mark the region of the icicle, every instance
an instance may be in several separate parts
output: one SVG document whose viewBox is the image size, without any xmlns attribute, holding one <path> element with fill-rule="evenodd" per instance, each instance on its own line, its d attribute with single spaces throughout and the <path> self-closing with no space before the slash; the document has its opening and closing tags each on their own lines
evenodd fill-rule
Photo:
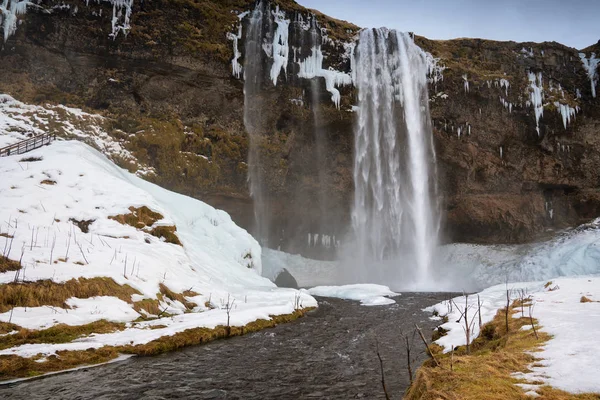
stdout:
<svg viewBox="0 0 600 400">
<path fill-rule="evenodd" d="M 464 87 L 465 93 L 468 93 L 470 91 L 469 88 L 469 83 L 467 74 L 463 74 L 462 77 L 464 81 Z"/>
<path fill-rule="evenodd" d="M 241 53 L 238 47 L 239 41 L 242 37 L 242 30 L 243 28 L 242 21 L 245 16 L 249 14 L 249 12 L 245 12 L 237 16 L 239 17 L 240 22 L 238 27 L 238 31 L 237 35 L 230 32 L 227 33 L 227 39 L 233 41 L 233 49 L 234 57 L 232 60 L 232 72 L 235 77 L 239 79 L 242 73 L 242 66 L 239 62 L 240 56 L 241 58 Z"/>
<path fill-rule="evenodd" d="M 584 53 L 580 53 L 579 55 L 583 64 L 583 66 L 587 73 L 591 83 L 591 87 L 592 95 L 595 99 L 596 95 L 596 85 L 598 81 L 597 67 L 600 62 L 600 59 L 596 58 L 596 53 L 591 53 L 590 59 L 587 59 Z"/>
<path fill-rule="evenodd" d="M 28 4 L 34 4 L 27 0 L 3 0 L 0 4 L 0 26 L 3 30 L 4 42 L 6 42 L 10 36 L 16 32 L 18 20 L 18 16 L 26 13 Z"/>
<path fill-rule="evenodd" d="M 536 129 L 539 137 L 540 136 L 539 121 L 543 114 L 543 86 L 542 73 L 540 72 L 536 74 L 532 72 L 529 72 L 528 77 L 530 84 L 530 104 L 532 104 L 534 108 L 535 115 L 536 121 Z"/>
<path fill-rule="evenodd" d="M 277 28 L 275 32 L 272 47 L 272 51 L 273 63 L 270 74 L 271 80 L 276 87 L 279 75 L 282 69 L 286 74 L 289 54 L 289 45 L 288 41 L 289 37 L 289 30 L 290 20 L 285 19 L 285 13 L 279 9 L 278 5 L 276 9 L 273 13 L 275 22 L 277 24 Z"/>
</svg>

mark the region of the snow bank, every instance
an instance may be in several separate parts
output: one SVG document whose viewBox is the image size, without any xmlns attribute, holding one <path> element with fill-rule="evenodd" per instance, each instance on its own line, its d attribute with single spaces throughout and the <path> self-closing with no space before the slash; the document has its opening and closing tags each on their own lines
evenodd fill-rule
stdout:
<svg viewBox="0 0 600 400">
<path fill-rule="evenodd" d="M 315 287 L 308 290 L 309 293 L 314 296 L 329 297 L 337 298 L 341 299 L 361 301 L 362 305 L 370 306 L 395 304 L 395 300 L 388 298 L 390 296 L 399 296 L 399 294 L 391 291 L 388 286 L 384 286 L 372 284 L 354 284 L 356 285 L 334 286 L 325 286 Z"/>
<path fill-rule="evenodd" d="M 179 293 L 190 290 L 201 294 L 188 299 L 199 305 L 192 314 L 182 314 L 186 310 L 180 302 L 163 298 L 160 307 L 177 316 L 172 319 L 161 318 L 159 324 L 168 328 L 151 330 L 143 323 L 136 324 L 122 332 L 106 335 L 96 335 L 81 342 L 58 345 L 23 346 L 5 350 L 3 354 L 33 355 L 37 352 L 51 353 L 61 349 L 99 347 L 105 344 L 142 343 L 187 329 L 200 326 L 211 327 L 226 323 L 225 302 L 236 300 L 231 316 L 233 324 L 245 324 L 256 319 L 293 312 L 299 299 L 303 307 L 316 306 L 316 301 L 308 294 L 289 289 L 279 289 L 261 275 L 261 247 L 248 233 L 234 224 L 229 215 L 194 199 L 167 191 L 117 167 L 100 153 L 86 145 L 75 141 L 60 141 L 29 153 L 27 157 L 41 158 L 36 162 L 20 162 L 23 156 L 0 157 L 0 231 L 15 237 L 9 258 L 18 261 L 22 254 L 24 267 L 16 276 L 19 281 L 49 280 L 59 283 L 75 278 L 107 277 L 122 285 L 126 284 L 141 292 L 131 300 L 138 301 L 142 298 L 156 299 L 160 283 Z M 130 304 L 117 298 L 70 299 L 68 303 L 77 308 L 67 310 L 49 307 L 14 308 L 11 321 L 31 328 L 41 328 L 59 323 L 85 324 L 95 320 L 130 321 L 140 317 Z M 129 212 L 129 206 L 145 206 L 165 217 L 156 224 L 176 226 L 178 236 L 183 246 L 172 244 L 128 225 L 123 225 L 107 217 Z M 0 284 L 15 281 L 16 272 L 0 273 Z M 70 220 L 91 221 L 88 232 L 84 232 Z M 8 321 L 10 314 L 0 314 L 0 321 Z M 4 248 L 6 237 L 0 237 L 0 247 Z M 41 184 L 51 180 L 56 184 Z M 204 306 L 210 302 L 212 310 Z"/>
<path fill-rule="evenodd" d="M 553 279 L 547 288 L 545 282 L 501 284 L 484 290 L 478 295 L 482 305 L 481 311 L 483 324 L 491 321 L 498 311 L 506 306 L 506 290 L 510 291 L 512 301 L 518 298 L 517 290 L 521 290 L 533 300 L 533 316 L 538 319 L 541 329 L 553 336 L 535 356 L 543 359 L 530 368 L 533 372 L 526 374 L 516 374 L 517 377 L 524 378 L 532 382 L 540 382 L 571 393 L 600 392 L 600 349 L 597 345 L 597 336 L 600 329 L 600 275 L 585 277 Z M 464 295 L 430 307 L 425 310 L 448 316 L 449 321 L 441 326 L 448 331 L 447 335 L 435 341 L 448 352 L 452 347 L 465 345 L 464 320 L 457 322 L 467 307 L 469 318 L 475 317 L 472 340 L 478 336 L 479 330 L 476 312 L 478 305 L 477 295 L 470 295 L 467 300 Z M 593 302 L 580 302 L 583 295 Z M 518 313 L 513 317 L 518 318 L 522 315 Z M 527 385 L 528 389 L 537 386 Z"/>
</svg>

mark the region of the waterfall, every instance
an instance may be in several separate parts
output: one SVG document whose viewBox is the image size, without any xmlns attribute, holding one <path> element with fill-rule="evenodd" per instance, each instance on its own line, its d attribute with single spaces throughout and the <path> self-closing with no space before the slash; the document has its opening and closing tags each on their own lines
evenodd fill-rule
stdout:
<svg viewBox="0 0 600 400">
<path fill-rule="evenodd" d="M 265 192 L 264 171 L 265 167 L 261 161 L 260 150 L 260 144 L 264 139 L 262 126 L 263 122 L 262 115 L 263 104 L 260 94 L 265 77 L 264 67 L 268 56 L 265 49 L 266 38 L 272 34 L 272 20 L 269 15 L 270 11 L 270 4 L 260 1 L 250 15 L 245 38 L 244 89 L 244 124 L 249 136 L 248 177 L 250 192 L 254 202 L 254 228 L 252 233 L 258 241 L 265 245 L 268 243 L 270 219 L 268 197 Z"/>
<path fill-rule="evenodd" d="M 361 32 L 355 52 L 354 80 L 358 91 L 358 107 L 355 131 L 355 151 L 354 172 L 355 194 L 352 217 L 353 228 L 357 246 L 360 278 L 383 280 L 400 278 L 423 284 L 428 280 L 437 243 L 439 227 L 434 149 L 428 102 L 426 55 L 413 41 L 408 34 L 382 29 L 368 29 Z"/>
</svg>

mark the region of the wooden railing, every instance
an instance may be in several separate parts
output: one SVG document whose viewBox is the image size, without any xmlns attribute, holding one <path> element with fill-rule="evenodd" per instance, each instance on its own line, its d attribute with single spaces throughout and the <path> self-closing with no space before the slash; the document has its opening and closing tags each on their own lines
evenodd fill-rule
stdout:
<svg viewBox="0 0 600 400">
<path fill-rule="evenodd" d="M 14 155 L 22 154 L 46 145 L 49 145 L 52 141 L 56 139 L 56 134 L 50 133 L 45 133 L 40 135 L 39 135 L 5 147 L 0 149 L 0 157 Z"/>
</svg>

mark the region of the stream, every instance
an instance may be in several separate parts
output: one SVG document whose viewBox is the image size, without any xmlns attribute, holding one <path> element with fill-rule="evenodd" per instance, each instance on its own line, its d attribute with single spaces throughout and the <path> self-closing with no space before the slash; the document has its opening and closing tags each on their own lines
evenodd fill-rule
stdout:
<svg viewBox="0 0 600 400">
<path fill-rule="evenodd" d="M 319 308 L 294 322 L 248 335 L 209 343 L 154 357 L 136 357 L 120 362 L 17 383 L 0 387 L 0 399 L 145 399 L 149 400 L 190 398 L 199 399 L 384 399 L 381 381 L 381 371 L 376 349 L 378 345 L 383 364 L 387 389 L 392 399 L 400 399 L 409 384 L 405 343 L 402 334 L 407 334 L 411 343 L 414 372 L 426 358 L 423 343 L 415 332 L 415 324 L 419 325 L 428 340 L 436 324 L 422 309 L 448 298 L 447 293 L 405 293 L 395 299 L 398 304 L 366 308 L 357 302 L 318 297 Z"/>
</svg>

